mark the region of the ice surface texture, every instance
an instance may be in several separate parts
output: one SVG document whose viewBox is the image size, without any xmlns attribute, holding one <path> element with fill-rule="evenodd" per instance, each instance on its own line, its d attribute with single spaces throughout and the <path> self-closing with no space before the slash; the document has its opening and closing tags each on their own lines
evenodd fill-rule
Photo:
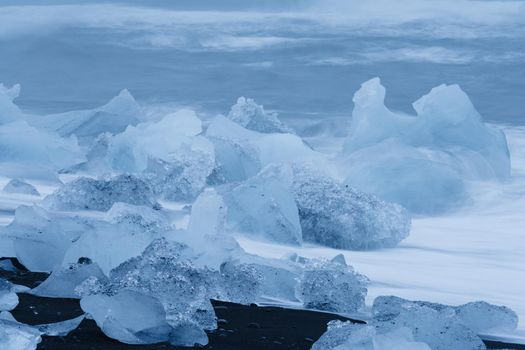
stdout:
<svg viewBox="0 0 525 350">
<path fill-rule="evenodd" d="M 353 100 L 355 105 L 349 135 L 339 159 L 343 162 L 347 183 L 367 192 L 375 194 L 384 199 L 401 204 L 414 213 L 434 213 L 441 212 L 461 203 L 466 197 L 466 180 L 504 180 L 510 176 L 510 161 L 508 148 L 504 134 L 496 128 L 485 124 L 468 97 L 457 85 L 442 85 L 435 88 L 413 104 L 417 117 L 392 112 L 384 106 L 385 90 L 378 77 L 362 84 L 361 88 L 354 96 Z"/>
<path fill-rule="evenodd" d="M 265 111 L 262 105 L 257 105 L 253 99 L 243 97 L 239 97 L 236 104 L 233 105 L 227 117 L 235 122 L 248 129 L 264 133 L 292 133 L 291 129 L 287 127 L 278 119 L 277 114 Z"/>
<path fill-rule="evenodd" d="M 411 220 L 406 210 L 398 205 L 385 202 L 372 195 L 356 190 L 348 185 L 342 184 L 310 167 L 295 165 L 293 169 L 293 176 L 292 193 L 298 208 L 303 240 L 339 249 L 370 249 L 384 247 L 392 247 L 408 236 L 410 229 Z"/>
<path fill-rule="evenodd" d="M 366 277 L 355 272 L 352 267 L 336 262 L 315 261 L 315 260 L 307 263 L 299 279 L 297 290 L 297 295 L 306 308 L 333 312 L 348 313 L 356 312 L 364 307 L 368 281 Z"/>
<path fill-rule="evenodd" d="M 89 210 L 108 211 L 116 202 L 121 202 L 136 205 L 142 205 L 152 207 L 158 207 L 153 190 L 148 183 L 132 175 L 120 175 L 115 177 L 107 179 L 95 179 L 82 177 L 64 185 L 52 194 L 45 198 L 44 203 L 50 208 L 54 210 L 74 211 L 75 210 Z"/>
<path fill-rule="evenodd" d="M 481 332 L 496 328 L 501 329 L 514 329 L 517 325 L 517 318 L 515 313 L 508 308 L 492 305 L 485 302 L 474 302 L 458 306 L 451 306 L 420 301 L 413 301 L 391 296 L 382 296 L 375 299 L 372 309 L 373 319 L 368 325 L 356 325 L 349 322 L 332 321 L 328 326 L 328 330 L 314 345 L 311 349 L 339 349 L 345 346 L 360 345 L 364 349 L 390 349 L 389 345 L 396 349 L 471 350 L 485 349 L 485 346 L 477 334 Z"/>
<path fill-rule="evenodd" d="M 305 164 L 268 165 L 258 174 L 230 189 L 224 190 L 224 198 L 228 208 L 228 222 L 232 225 L 231 230 L 242 232 L 274 241 L 292 244 L 300 244 L 305 241 L 341 249 L 371 249 L 383 247 L 393 247 L 409 235 L 411 219 L 407 211 L 398 205 L 385 202 L 372 195 L 367 194 L 345 185 Z"/>
<path fill-rule="evenodd" d="M 35 350 L 37 346 L 41 341 L 41 333 L 37 328 L 25 325 L 16 321 L 12 315 L 8 312 L 0 312 L 0 348 L 3 350 Z"/>
<path fill-rule="evenodd" d="M 333 321 L 329 322 L 327 331 L 313 344 L 312 350 L 341 350 L 352 349 L 375 350 L 430 350 L 431 348 L 424 343 L 414 341 L 412 332 L 409 328 L 401 327 L 386 333 L 378 333 L 374 326 L 358 324 L 354 324 L 350 322 Z"/>
<path fill-rule="evenodd" d="M 12 179 L 7 183 L 3 189 L 4 192 L 12 193 L 25 194 L 36 196 L 39 196 L 40 194 L 36 188 L 32 185 L 20 179 Z"/>
</svg>

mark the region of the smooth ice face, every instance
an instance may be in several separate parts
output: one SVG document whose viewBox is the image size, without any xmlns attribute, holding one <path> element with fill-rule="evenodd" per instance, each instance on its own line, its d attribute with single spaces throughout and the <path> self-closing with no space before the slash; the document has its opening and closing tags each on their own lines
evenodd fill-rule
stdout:
<svg viewBox="0 0 525 350">
<path fill-rule="evenodd" d="M 140 255 L 143 250 L 153 241 L 163 236 L 168 227 L 155 221 L 150 221 L 145 210 L 145 215 L 141 216 L 136 213 L 125 217 L 118 217 L 117 221 L 101 221 L 93 220 L 89 221 L 90 226 L 90 230 L 86 232 L 69 247 L 63 258 L 62 265 L 67 266 L 78 261 L 82 258 L 88 258 L 95 262 L 106 275 L 114 268 L 131 258 Z"/>
<path fill-rule="evenodd" d="M 27 268 L 32 271 L 39 272 L 49 272 L 62 263 L 65 254 L 74 241 L 77 241 L 84 232 L 89 232 L 92 228 L 89 223 L 78 217 L 74 217 L 58 213 L 51 213 L 40 207 L 36 206 L 19 206 L 15 212 L 15 218 L 8 226 L 0 228 L 0 235 L 7 237 L 11 240 L 14 251 L 9 255 L 16 256 L 21 263 Z"/>
<path fill-rule="evenodd" d="M 436 213 L 445 211 L 461 203 L 466 199 L 465 181 L 474 180 L 504 180 L 510 176 L 510 158 L 505 136 L 500 130 L 485 124 L 465 93 L 456 85 L 437 87 L 414 103 L 417 117 L 392 112 L 384 106 L 385 90 L 379 79 L 375 78 L 363 84 L 360 90 L 354 96 L 354 108 L 349 135 L 339 159 L 342 164 L 347 183 L 361 190 L 375 194 L 384 199 L 398 203 L 417 213 Z"/>
<path fill-rule="evenodd" d="M 0 315 L 0 348 L 4 350 L 35 350 L 37 346 L 41 341 L 41 334 L 38 329 L 18 322 L 14 319 L 10 313 L 6 312 L 2 312 Z"/>
<path fill-rule="evenodd" d="M 293 176 L 292 193 L 298 208 L 303 240 L 309 242 L 340 249 L 371 249 L 385 247 L 392 247 L 408 236 L 412 220 L 406 210 L 399 205 L 385 202 L 372 195 L 361 192 L 338 182 L 308 166 L 294 165 L 293 170 Z"/>
<path fill-rule="evenodd" d="M 18 179 L 12 179 L 4 186 L 3 191 L 9 193 L 25 194 L 35 196 L 39 196 L 40 194 L 36 188 L 32 185 L 22 180 Z"/>
<path fill-rule="evenodd" d="M 6 124 L 0 125 L 0 174 L 13 177 L 33 178 L 35 170 L 30 168 L 39 168 L 46 169 L 50 172 L 69 167 L 84 160 L 83 154 L 75 138 L 61 138 L 55 133 L 37 129 L 30 125 L 25 120 L 17 120 Z M 12 162 L 23 169 L 17 171 L 16 167 L 13 169 Z"/>
<path fill-rule="evenodd" d="M 210 188 L 201 193 L 194 203 L 192 204 L 190 221 L 188 227 L 188 234 L 192 237 L 201 237 L 203 238 L 207 235 L 213 235 L 222 234 L 224 230 L 227 212 L 227 208 L 221 196 L 217 193 L 215 189 Z M 202 241 L 203 245 L 206 242 Z"/>
<path fill-rule="evenodd" d="M 292 131 L 279 120 L 276 113 L 266 112 L 262 105 L 257 105 L 253 99 L 243 97 L 239 97 L 235 105 L 233 105 L 227 117 L 245 128 L 264 133 L 292 133 Z"/>
<path fill-rule="evenodd" d="M 328 323 L 328 330 L 312 345 L 312 350 L 344 350 L 348 349 L 363 350 L 430 350 L 431 348 L 425 343 L 414 341 L 412 333 L 410 329 L 403 327 L 398 328 L 393 331 L 381 334 L 378 333 L 374 326 L 359 324 L 354 324 L 350 322 L 332 321 Z"/>
<path fill-rule="evenodd" d="M 133 175 L 121 175 L 108 179 L 94 179 L 82 177 L 64 185 L 53 193 L 45 198 L 44 202 L 47 207 L 54 210 L 74 211 L 75 210 L 89 210 L 106 211 L 110 209 L 115 203 L 120 202 L 136 205 L 142 205 L 152 207 L 158 207 L 154 193 L 151 187 L 148 183 Z"/>
<path fill-rule="evenodd" d="M 124 131 L 130 125 L 136 125 L 144 118 L 142 110 L 128 90 L 122 90 L 119 94 L 109 101 L 107 104 L 100 107 L 88 110 L 71 111 L 64 113 L 41 116 L 36 116 L 29 119 L 32 125 L 58 133 L 61 137 L 68 137 L 73 134 L 83 143 L 88 143 L 103 133 L 117 134 Z"/>
<path fill-rule="evenodd" d="M 18 304 L 19 300 L 17 295 L 13 288 L 12 284 L 8 281 L 0 277 L 0 311 L 10 311 L 14 309 Z"/>
<path fill-rule="evenodd" d="M 232 230 L 263 238 L 269 239 L 273 241 L 291 244 L 302 244 L 302 237 L 298 211 L 294 199 L 288 189 L 291 183 L 291 168 L 285 167 L 269 166 L 258 174 L 224 193 L 224 198 L 228 208 L 228 222 Z"/>
<path fill-rule="evenodd" d="M 368 278 L 355 272 L 351 266 L 334 262 L 312 260 L 307 262 L 302 273 L 299 278 L 299 282 L 296 288 L 296 294 L 298 299 L 302 301 L 305 308 L 326 311 L 344 313 L 352 313 L 362 309 L 365 305 L 365 299 L 367 292 Z"/>
<path fill-rule="evenodd" d="M 162 305 L 158 300 L 152 297 L 144 295 L 135 291 L 124 290 L 113 296 L 101 295 L 92 295 L 85 297 L 81 300 L 81 306 L 83 310 L 91 315 L 105 335 L 124 343 L 131 344 L 149 344 L 167 341 L 171 332 L 171 328 L 166 321 L 166 314 Z"/>
<path fill-rule="evenodd" d="M 372 310 L 373 312 L 373 323 L 380 333 L 392 331 L 399 327 L 406 327 L 412 330 L 415 340 L 423 342 L 429 345 L 432 349 L 439 350 L 468 350 L 485 349 L 485 345 L 477 335 L 477 332 L 461 321 L 456 314 L 454 308 L 444 305 L 422 302 L 413 302 L 395 297 L 379 297 L 375 299 Z"/>
<path fill-rule="evenodd" d="M 321 166 L 327 162 L 326 157 L 320 153 L 313 150 L 303 142 L 301 138 L 293 134 L 287 133 L 275 133 L 265 134 L 247 129 L 223 116 L 218 116 L 211 121 L 206 131 L 206 137 L 215 144 L 217 165 L 213 175 L 216 181 L 221 183 L 244 180 L 258 173 L 261 169 L 270 164 L 309 161 L 317 163 Z"/>
<path fill-rule="evenodd" d="M 174 154 L 181 151 L 182 147 L 190 147 L 194 137 L 202 131 L 202 124 L 200 120 L 192 110 L 182 110 L 166 116 L 158 122 L 147 122 L 132 126 L 127 127 L 125 131 L 111 138 L 108 149 L 108 163 L 116 170 L 131 172 L 141 172 L 147 168 L 149 159 L 156 159 L 168 162 L 172 159 Z"/>
<path fill-rule="evenodd" d="M 79 298 L 76 289 L 79 286 L 86 280 L 91 277 L 94 277 L 101 281 L 107 281 L 107 278 L 97 264 L 87 262 L 89 263 L 82 263 L 72 264 L 61 269 L 55 269 L 47 279 L 31 291 L 31 294 L 44 297 L 65 298 Z"/>
</svg>

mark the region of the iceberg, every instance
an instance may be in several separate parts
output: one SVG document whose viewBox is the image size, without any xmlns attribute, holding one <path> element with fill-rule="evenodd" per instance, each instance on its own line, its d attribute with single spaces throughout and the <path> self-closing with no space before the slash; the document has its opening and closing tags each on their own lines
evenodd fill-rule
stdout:
<svg viewBox="0 0 525 350">
<path fill-rule="evenodd" d="M 518 316 L 514 311 L 507 307 L 494 305 L 481 301 L 473 302 L 454 307 L 456 315 L 462 323 L 466 325 L 477 333 L 499 330 L 513 330 L 517 328 L 518 324 Z"/>
<path fill-rule="evenodd" d="M 399 327 L 406 327 L 412 330 L 415 340 L 423 342 L 429 345 L 432 349 L 439 350 L 466 350 L 485 349 L 485 345 L 478 336 L 476 331 L 472 329 L 458 318 L 453 308 L 444 305 L 422 302 L 414 302 L 395 297 L 383 296 L 375 299 L 372 307 L 373 317 L 373 322 L 378 330 L 383 333 L 391 331 Z"/>
<path fill-rule="evenodd" d="M 14 309 L 18 304 L 19 300 L 15 290 L 10 282 L 0 277 L 0 311 L 10 311 Z"/>
<path fill-rule="evenodd" d="M 76 138 L 72 137 L 68 138 L 62 138 L 54 133 L 37 129 L 30 125 L 25 120 L 17 120 L 12 122 L 0 125 L 0 174 L 11 177 L 35 178 L 42 173 L 49 177 L 48 173 L 54 173 L 60 169 L 69 167 L 84 160 L 82 152 L 78 145 Z"/>
<path fill-rule="evenodd" d="M 158 208 L 153 190 L 149 184 L 143 180 L 133 175 L 122 174 L 108 179 L 94 179 L 85 177 L 81 177 L 64 185 L 44 199 L 44 203 L 47 208 L 54 210 L 70 211 L 81 210 L 87 210 L 108 211 L 115 203 L 120 202 L 136 205 L 141 205 Z"/>
<path fill-rule="evenodd" d="M 171 328 L 166 321 L 166 314 L 162 305 L 158 300 L 152 297 L 144 295 L 135 291 L 124 290 L 112 296 L 102 295 L 93 295 L 87 296 L 81 299 L 81 306 L 84 311 L 92 316 L 103 333 L 109 337 L 127 344 L 147 344 L 163 342 L 169 339 Z"/>
<path fill-rule="evenodd" d="M 128 90 L 122 90 L 119 94 L 109 101 L 106 105 L 96 108 L 88 110 L 82 110 L 42 116 L 33 116 L 28 119 L 31 124 L 41 129 L 55 132 L 62 137 L 76 136 L 82 144 L 89 143 L 105 132 L 114 135 L 122 132 L 130 125 L 136 125 L 141 122 L 144 118 L 142 110 Z"/>
<path fill-rule="evenodd" d="M 3 191 L 9 193 L 25 194 L 35 196 L 40 196 L 40 194 L 36 188 L 32 185 L 20 179 L 12 179 L 4 186 Z"/>
<path fill-rule="evenodd" d="M 36 328 L 17 322 L 9 312 L 4 311 L 0 313 L 0 348 L 4 350 L 35 350 L 41 341 L 41 332 Z"/>
<path fill-rule="evenodd" d="M 411 223 L 410 216 L 405 209 L 396 204 L 384 202 L 375 196 L 358 191 L 348 185 L 342 184 L 328 176 L 308 166 L 295 164 L 293 168 L 293 182 L 291 188 L 298 210 L 302 232 L 302 237 L 304 241 L 340 249 L 369 249 L 394 246 L 409 235 Z"/>
<path fill-rule="evenodd" d="M 320 260 L 309 260 L 305 265 L 296 288 L 296 293 L 298 297 L 302 302 L 305 308 L 319 310 L 342 313 L 352 313 L 364 308 L 368 281 L 366 277 L 355 272 L 352 267 L 345 264 Z"/>
<path fill-rule="evenodd" d="M 210 300 L 210 290 L 214 282 L 213 272 L 208 269 L 195 267 L 189 259 L 193 256 L 193 252 L 186 244 L 160 239 L 152 242 L 140 256 L 130 259 L 114 269 L 110 273 L 110 279 L 112 290 L 133 290 L 157 298 L 164 306 L 168 323 L 173 327 L 188 323 L 195 323 L 203 329 L 216 329 L 215 315 Z"/>
<path fill-rule="evenodd" d="M 228 224 L 231 230 L 258 237 L 263 237 L 278 242 L 297 245 L 303 243 L 298 211 L 293 197 L 288 190 L 292 181 L 291 167 L 268 166 L 255 176 L 224 192 L 224 199 L 228 209 Z"/>
<path fill-rule="evenodd" d="M 332 321 L 328 324 L 328 329 L 314 345 L 312 349 L 326 350 L 347 348 L 385 350 L 389 349 L 440 350 L 477 350 L 486 349 L 485 345 L 477 334 L 482 331 L 498 329 L 514 329 L 517 325 L 517 316 L 511 309 L 489 304 L 485 302 L 473 302 L 458 306 L 452 306 L 421 301 L 413 301 L 391 296 L 380 296 L 375 299 L 372 308 L 373 319 L 366 325 L 348 322 Z"/>
<path fill-rule="evenodd" d="M 38 272 L 50 272 L 57 266 L 61 265 L 66 252 L 74 241 L 78 240 L 84 232 L 88 232 L 91 228 L 88 222 L 78 217 L 72 217 L 65 214 L 57 213 L 52 213 L 38 206 L 18 206 L 15 212 L 14 220 L 7 227 L 0 227 L 0 236 L 7 238 L 12 245 L 13 252 L 2 252 L 7 256 L 17 257 L 22 264 L 31 271 Z"/>
<path fill-rule="evenodd" d="M 390 332 L 384 333 L 378 333 L 374 326 L 359 324 L 355 324 L 351 322 L 331 321 L 328 325 L 327 330 L 312 346 L 311 350 L 341 350 L 345 349 L 382 350 L 430 350 L 431 348 L 425 343 L 414 341 L 412 331 L 405 327 L 400 327 Z"/>
<path fill-rule="evenodd" d="M 378 77 L 361 84 L 361 89 L 353 95 L 354 107 L 349 135 L 338 158 L 347 183 L 359 189 L 376 195 L 383 199 L 401 204 L 412 212 L 429 214 L 443 212 L 465 201 L 467 197 L 466 182 L 472 180 L 504 180 L 510 177 L 510 160 L 508 148 L 503 132 L 492 126 L 484 124 L 481 117 L 466 94 L 456 85 L 442 85 L 435 88 L 413 104 L 417 117 L 392 112 L 384 105 L 385 91 Z"/>
<path fill-rule="evenodd" d="M 254 175 L 268 165 L 274 163 L 307 162 L 317 163 L 321 166 L 328 163 L 326 156 L 314 150 L 304 143 L 302 139 L 296 135 L 288 133 L 262 133 L 247 129 L 223 116 L 217 116 L 210 123 L 206 131 L 206 137 L 215 145 L 216 159 L 216 167 L 213 174 L 214 183 L 225 183 L 245 180 Z"/>
<path fill-rule="evenodd" d="M 44 297 L 63 298 L 79 298 L 76 289 L 79 286 L 86 280 L 93 277 L 101 281 L 107 281 L 107 278 L 97 264 L 87 261 L 83 263 L 71 264 L 69 266 L 54 270 L 48 278 L 38 286 L 31 290 L 31 294 Z"/>
<path fill-rule="evenodd" d="M 211 173 L 215 165 L 214 145 L 205 138 L 199 135 L 202 131 L 202 122 L 192 110 L 182 110 L 175 113 L 169 114 L 159 121 L 140 124 L 128 127 L 125 131 L 100 143 L 96 153 L 105 153 L 105 159 L 102 163 L 108 165 L 113 171 L 133 173 L 141 176 L 149 182 L 157 195 L 168 200 L 180 201 L 185 200 L 194 200 L 200 192 L 206 185 L 207 178 Z M 94 154 L 90 154 L 91 159 L 95 158 Z M 107 141 L 107 147 L 103 143 Z M 90 163 L 96 163 L 92 159 Z"/>
<path fill-rule="evenodd" d="M 239 97 L 235 105 L 232 106 L 227 116 L 230 119 L 245 128 L 263 133 L 293 133 L 291 129 L 284 125 L 278 118 L 276 113 L 270 113 L 264 110 L 263 106 L 258 104 L 252 99 L 243 97 Z"/>
</svg>

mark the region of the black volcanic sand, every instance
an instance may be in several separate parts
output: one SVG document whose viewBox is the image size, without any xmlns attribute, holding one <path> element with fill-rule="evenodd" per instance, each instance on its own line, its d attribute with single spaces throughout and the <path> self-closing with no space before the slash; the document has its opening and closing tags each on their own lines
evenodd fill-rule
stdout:
<svg viewBox="0 0 525 350">
<path fill-rule="evenodd" d="M 272 307 L 262 307 L 242 305 L 212 300 L 219 326 L 217 330 L 208 333 L 209 345 L 200 348 L 221 350 L 308 349 L 325 332 L 327 323 L 334 319 L 349 320 L 344 317 L 328 313 Z M 44 337 L 37 349 L 44 350 L 157 350 L 188 349 L 167 344 L 141 345 L 128 345 L 106 337 L 100 330 L 94 321 L 85 319 L 78 328 L 65 337 Z M 19 294 L 20 303 L 11 313 L 20 322 L 32 325 L 57 322 L 74 318 L 83 314 L 77 299 L 54 298 L 37 297 L 27 294 Z M 48 274 L 28 272 L 13 259 L 13 263 L 22 271 L 14 272 L 0 270 L 0 275 L 14 283 L 33 288 L 44 280 Z M 489 341 L 484 341 L 489 349 L 514 349 L 525 350 L 525 346 Z M 365 323 L 357 320 L 351 320 L 360 323 Z"/>
</svg>

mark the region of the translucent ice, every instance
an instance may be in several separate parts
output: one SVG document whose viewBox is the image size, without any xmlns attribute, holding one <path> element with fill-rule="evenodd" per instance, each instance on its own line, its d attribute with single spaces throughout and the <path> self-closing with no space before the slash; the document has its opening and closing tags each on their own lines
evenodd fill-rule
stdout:
<svg viewBox="0 0 525 350">
<path fill-rule="evenodd" d="M 81 315 L 81 316 L 68 320 L 54 323 L 37 325 L 36 328 L 43 334 L 49 336 L 59 336 L 61 337 L 66 336 L 72 331 L 76 329 L 84 319 L 86 315 Z"/>
<path fill-rule="evenodd" d="M 44 202 L 50 209 L 67 211 L 78 210 L 89 210 L 108 211 L 116 202 L 122 202 L 135 205 L 143 205 L 151 207 L 157 207 L 154 192 L 149 184 L 133 175 L 124 175 L 126 174 L 107 179 L 95 179 L 84 177 L 79 178 L 63 186 L 50 195 L 45 198 Z"/>
<path fill-rule="evenodd" d="M 18 322 L 14 319 L 10 313 L 6 312 L 2 312 L 0 315 L 0 348 L 4 350 L 35 350 L 37 346 L 41 341 L 41 334 L 38 329 Z"/>
<path fill-rule="evenodd" d="M 457 316 L 453 308 L 444 305 L 421 302 L 413 302 L 395 297 L 379 297 L 374 300 L 372 311 L 374 319 L 373 322 L 377 329 L 382 333 L 392 331 L 399 327 L 406 327 L 412 330 L 415 340 L 427 343 L 432 349 L 439 350 L 466 350 L 485 349 L 485 345 L 477 335 L 477 333 L 462 322 Z"/>
<path fill-rule="evenodd" d="M 0 277 L 0 311 L 10 311 L 14 309 L 18 304 L 19 300 L 17 295 L 11 283 L 4 279 Z"/>
<path fill-rule="evenodd" d="M 192 137 L 198 134 L 202 131 L 202 123 L 192 110 L 182 110 L 166 116 L 158 122 L 154 122 L 142 123 L 135 126 L 130 126 L 123 132 L 113 137 L 110 141 L 108 151 L 108 161 L 115 170 L 134 172 L 139 172 L 146 169 L 150 158 L 170 162 L 175 154 L 181 151 L 181 147 L 185 145 L 191 144 Z"/>
<path fill-rule="evenodd" d="M 297 296 L 303 303 L 306 308 L 333 312 L 350 313 L 355 312 L 364 307 L 365 298 L 367 293 L 367 285 L 368 281 L 366 277 L 355 272 L 352 267 L 337 263 L 319 260 L 311 260 L 307 262 L 301 275 L 297 287 Z"/>
<path fill-rule="evenodd" d="M 243 97 L 239 97 L 236 104 L 232 106 L 231 110 L 228 114 L 228 118 L 248 129 L 264 133 L 291 133 L 291 129 L 285 126 L 278 118 L 276 113 L 266 112 L 262 105 L 257 105 L 253 99 Z"/>
<path fill-rule="evenodd" d="M 152 297 L 144 295 L 135 291 L 123 290 L 113 296 L 101 295 L 92 295 L 85 297 L 81 300 L 81 307 L 85 312 L 90 314 L 104 333 L 109 337 L 128 344 L 148 344 L 166 341 L 169 339 L 171 328 L 166 321 L 166 314 L 162 305 L 158 300 Z"/>
<path fill-rule="evenodd" d="M 142 120 L 143 114 L 140 107 L 128 90 L 122 90 L 117 96 L 112 99 L 105 105 L 94 109 L 74 111 L 57 114 L 34 117 L 30 119 L 32 124 L 38 127 L 54 131 L 63 137 L 74 135 L 83 142 L 90 142 L 99 135 L 106 132 L 112 134 L 117 134 L 123 131 L 130 125 L 136 125 Z"/>
<path fill-rule="evenodd" d="M 33 178 L 34 170 L 29 169 L 16 172 L 15 169 L 10 169 L 12 165 L 7 166 L 6 163 L 14 163 L 18 166 L 23 166 L 31 168 L 44 168 L 50 171 L 55 171 L 81 162 L 84 158 L 75 138 L 62 138 L 54 133 L 37 129 L 29 125 L 25 120 L 18 120 L 6 124 L 0 125 L 0 174 L 4 174 L 11 177 L 16 177 Z"/>
<path fill-rule="evenodd" d="M 501 330 L 512 330 L 516 328 L 518 323 L 518 317 L 516 313 L 507 307 L 494 305 L 481 301 L 476 302 L 471 302 L 454 308 L 457 316 L 461 322 L 465 324 L 470 328 L 477 332 L 483 332 L 496 329 Z"/>
<path fill-rule="evenodd" d="M 337 321 L 331 321 L 328 325 L 328 330 L 312 345 L 312 350 L 344 350 L 348 349 L 363 350 L 430 350 L 431 348 L 424 343 L 414 341 L 411 329 L 403 327 L 398 328 L 390 332 L 379 334 L 374 326 Z"/>
<path fill-rule="evenodd" d="M 197 136 L 202 130 L 201 120 L 190 110 L 182 110 L 166 116 L 158 122 L 142 123 L 134 127 L 128 127 L 124 132 L 109 139 L 107 147 L 106 163 L 115 171 L 138 173 L 149 181 L 157 194 L 169 200 L 193 200 L 205 186 L 207 177 L 211 174 L 215 164 L 215 160 L 213 144 L 202 136 Z"/>
<path fill-rule="evenodd" d="M 107 278 L 97 264 L 95 263 L 86 262 L 86 263 L 71 264 L 61 269 L 55 269 L 47 279 L 31 291 L 31 293 L 38 296 L 47 297 L 72 298 L 77 298 L 79 297 L 75 289 L 90 277 L 95 277 L 100 280 L 107 280 Z"/>
<path fill-rule="evenodd" d="M 12 179 L 7 183 L 3 189 L 4 192 L 13 193 L 26 194 L 35 196 L 39 196 L 40 194 L 36 188 L 32 185 L 20 179 Z"/>
<path fill-rule="evenodd" d="M 111 271 L 110 278 L 114 290 L 131 289 L 158 298 L 162 303 L 167 313 L 167 320 L 173 327 L 190 322 L 198 324 L 202 329 L 216 329 L 215 313 L 209 300 L 210 296 L 209 292 L 214 283 L 213 273 L 207 269 L 195 267 L 188 259 L 193 253 L 186 245 L 161 239 L 155 241 L 145 249 L 141 256 L 130 259 Z"/>
<path fill-rule="evenodd" d="M 354 107 L 350 132 L 341 157 L 344 165 L 348 183 L 362 190 L 375 194 L 384 199 L 400 203 L 413 212 L 430 213 L 445 211 L 465 199 L 465 180 L 477 180 L 506 179 L 510 174 L 510 164 L 509 153 L 505 137 L 501 131 L 489 125 L 485 125 L 466 94 L 456 85 L 437 87 L 413 104 L 417 117 L 394 113 L 384 106 L 385 90 L 377 77 L 361 85 L 361 89 L 354 95 Z"/>
<path fill-rule="evenodd" d="M 16 256 L 21 263 L 31 271 L 42 272 L 48 272 L 52 271 L 54 267 L 61 264 L 65 254 L 74 241 L 78 240 L 83 233 L 89 231 L 91 228 L 88 222 L 77 217 L 72 217 L 64 214 L 56 213 L 51 213 L 40 207 L 36 206 L 21 206 L 16 209 L 14 219 L 8 226 L 0 228 L 0 234 L 5 237 L 9 237 L 12 243 L 13 251 L 8 256 Z"/>
<path fill-rule="evenodd" d="M 82 258 L 88 258 L 97 263 L 101 270 L 107 275 L 111 269 L 115 268 L 125 261 L 140 254 L 152 241 L 163 236 L 167 227 L 157 221 L 151 220 L 152 217 L 146 210 L 143 216 L 135 214 L 123 217 L 118 217 L 117 221 L 108 222 L 102 220 L 98 221 L 94 220 L 89 221 L 90 226 L 90 230 L 84 234 L 69 247 L 63 258 L 62 265 L 67 266 L 68 264 L 75 263 Z"/>
<path fill-rule="evenodd" d="M 361 192 L 338 182 L 311 167 L 297 165 L 293 166 L 293 179 L 292 192 L 299 211 L 300 222 L 302 229 L 303 240 L 331 247 L 342 249 L 368 249 L 394 246 L 409 235 L 411 219 L 406 210 L 399 205 L 385 202 L 372 195 Z"/>
<path fill-rule="evenodd" d="M 215 175 L 218 182 L 227 182 L 244 180 L 258 173 L 264 167 L 272 163 L 282 163 L 308 161 L 313 161 L 321 166 L 326 160 L 324 156 L 308 147 L 299 136 L 287 133 L 274 133 L 266 134 L 246 129 L 223 116 L 216 116 L 211 122 L 206 131 L 206 137 L 214 143 L 216 150 L 217 169 Z"/>
<path fill-rule="evenodd" d="M 233 230 L 283 243 L 300 244 L 302 240 L 301 229 L 298 212 L 293 196 L 288 190 L 291 184 L 292 176 L 290 167 L 269 166 L 261 171 L 258 175 L 251 178 L 224 193 L 224 198 L 228 208 L 228 223 L 233 226 Z"/>
</svg>

